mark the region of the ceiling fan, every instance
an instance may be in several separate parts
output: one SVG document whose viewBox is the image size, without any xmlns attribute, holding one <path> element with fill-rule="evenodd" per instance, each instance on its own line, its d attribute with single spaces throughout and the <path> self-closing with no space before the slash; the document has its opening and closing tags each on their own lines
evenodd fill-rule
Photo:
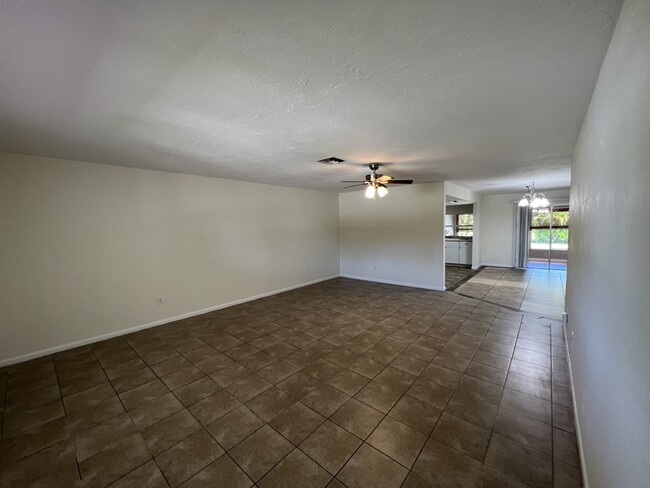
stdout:
<svg viewBox="0 0 650 488">
<path fill-rule="evenodd" d="M 388 192 L 387 185 L 392 184 L 412 184 L 414 180 L 398 180 L 393 178 L 392 176 L 377 174 L 377 170 L 382 166 L 378 163 L 370 163 L 369 167 L 372 173 L 365 176 L 365 181 L 341 181 L 344 183 L 357 183 L 354 185 L 347 186 L 343 188 L 350 188 L 358 186 L 367 186 L 365 193 L 366 198 L 375 199 L 379 196 L 380 198 L 385 196 Z"/>
</svg>

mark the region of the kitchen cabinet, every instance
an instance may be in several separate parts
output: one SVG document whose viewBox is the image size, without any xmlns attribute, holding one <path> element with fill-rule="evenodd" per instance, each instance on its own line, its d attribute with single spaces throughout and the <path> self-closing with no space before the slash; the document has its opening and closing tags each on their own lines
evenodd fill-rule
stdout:
<svg viewBox="0 0 650 488">
<path fill-rule="evenodd" d="M 455 264 L 472 265 L 472 242 L 458 239 L 449 239 L 445 241 L 445 264 Z"/>
</svg>

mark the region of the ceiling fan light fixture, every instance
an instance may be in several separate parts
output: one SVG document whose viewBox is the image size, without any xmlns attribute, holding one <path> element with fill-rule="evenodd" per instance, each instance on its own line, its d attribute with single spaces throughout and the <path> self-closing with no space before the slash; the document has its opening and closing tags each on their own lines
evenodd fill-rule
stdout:
<svg viewBox="0 0 650 488">
<path fill-rule="evenodd" d="M 387 188 L 383 186 L 379 186 L 377 189 L 377 195 L 381 198 L 383 198 L 388 192 Z"/>
<path fill-rule="evenodd" d="M 371 199 L 375 199 L 376 197 L 376 189 L 374 186 L 370 185 L 369 185 L 366 190 L 365 193 L 365 197 Z"/>
</svg>

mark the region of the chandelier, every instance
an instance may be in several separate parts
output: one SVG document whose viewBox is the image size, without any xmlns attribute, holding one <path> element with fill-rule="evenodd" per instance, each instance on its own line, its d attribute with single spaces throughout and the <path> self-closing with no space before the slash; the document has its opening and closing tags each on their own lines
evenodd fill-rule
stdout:
<svg viewBox="0 0 650 488">
<path fill-rule="evenodd" d="M 534 181 L 532 186 L 526 186 L 527 192 L 521 199 L 518 204 L 519 207 L 529 207 L 534 210 L 547 209 L 550 205 L 550 203 L 543 193 L 537 193 L 534 186 Z"/>
</svg>

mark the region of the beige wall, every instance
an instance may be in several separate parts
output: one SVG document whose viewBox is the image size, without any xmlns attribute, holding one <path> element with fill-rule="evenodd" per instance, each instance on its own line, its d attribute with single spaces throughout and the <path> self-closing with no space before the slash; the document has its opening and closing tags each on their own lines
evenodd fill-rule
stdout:
<svg viewBox="0 0 650 488">
<path fill-rule="evenodd" d="M 650 479 L 650 302 L 650 121 L 650 2 L 646 0 L 627 0 L 624 4 L 577 144 L 573 162 L 571 200 L 571 242 L 569 253 L 567 296 L 569 348 L 578 417 L 588 484 L 591 488 L 647 487 Z"/>
<path fill-rule="evenodd" d="M 337 194 L 121 167 L 0 153 L 0 339 L 0 363 L 25 355 L 189 313 L 339 274 L 338 201 Z M 163 305 L 156 305 L 156 297 L 164 297 Z"/>
<path fill-rule="evenodd" d="M 339 195 L 339 211 L 341 250 L 341 275 L 374 281 L 409 285 L 435 289 L 444 289 L 444 184 L 439 182 L 392 188 L 387 196 L 381 199 L 372 200 L 365 198 L 362 190 Z"/>
</svg>

